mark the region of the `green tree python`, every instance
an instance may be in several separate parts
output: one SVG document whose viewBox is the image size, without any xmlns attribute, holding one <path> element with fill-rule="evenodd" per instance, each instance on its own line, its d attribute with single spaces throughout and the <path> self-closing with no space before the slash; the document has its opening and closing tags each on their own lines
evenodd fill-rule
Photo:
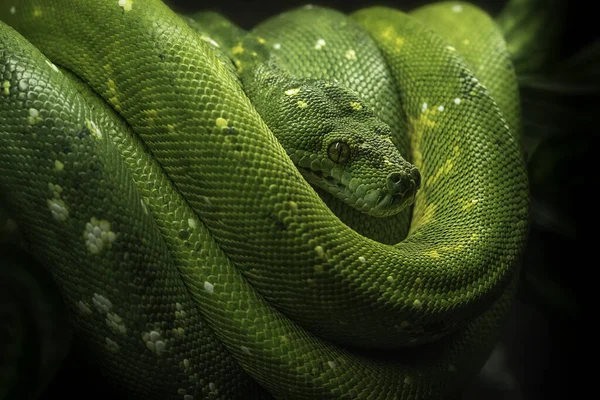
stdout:
<svg viewBox="0 0 600 400">
<path fill-rule="evenodd" d="M 528 183 L 519 143 L 519 100 L 515 72 L 499 29 L 485 12 L 467 3 L 438 3 L 407 13 L 379 6 L 346 15 L 326 8 L 308 6 L 277 15 L 246 33 L 215 13 L 179 16 L 158 0 L 5 0 L 0 7 L 0 189 L 10 216 L 18 224 L 30 253 L 53 275 L 75 333 L 112 383 L 133 398 L 193 400 L 243 398 L 316 399 L 436 399 L 456 395 L 474 377 L 490 353 L 513 298 L 528 223 Z"/>
</svg>

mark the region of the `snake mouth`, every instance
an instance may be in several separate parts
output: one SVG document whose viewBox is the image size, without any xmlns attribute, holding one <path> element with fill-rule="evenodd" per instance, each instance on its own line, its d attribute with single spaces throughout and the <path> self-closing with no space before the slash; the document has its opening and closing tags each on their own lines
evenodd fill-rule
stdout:
<svg viewBox="0 0 600 400">
<path fill-rule="evenodd" d="M 392 193 L 386 188 L 369 188 L 365 185 L 360 185 L 354 190 L 340 180 L 324 171 L 311 169 L 299 168 L 300 172 L 309 183 L 326 191 L 350 206 L 362 212 L 375 217 L 387 217 L 398 213 L 407 207 L 411 206 L 414 202 L 415 192 L 405 193 Z"/>
</svg>

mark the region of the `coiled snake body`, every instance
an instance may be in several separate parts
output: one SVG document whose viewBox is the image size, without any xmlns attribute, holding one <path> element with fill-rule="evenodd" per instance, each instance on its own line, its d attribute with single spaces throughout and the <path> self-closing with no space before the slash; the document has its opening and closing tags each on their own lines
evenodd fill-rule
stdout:
<svg viewBox="0 0 600 400">
<path fill-rule="evenodd" d="M 113 382 L 136 397 L 185 399 L 266 397 L 408 399 L 440 398 L 457 392 L 477 372 L 488 355 L 512 299 L 527 226 L 528 204 L 527 179 L 519 148 L 519 103 L 515 76 L 500 33 L 485 12 L 465 3 L 440 3 L 406 14 L 393 9 L 369 8 L 348 16 L 320 7 L 299 8 L 266 21 L 241 40 L 225 46 L 233 27 L 213 13 L 181 18 L 158 0 L 31 1 L 1 2 L 0 37 L 0 189 L 32 252 L 51 272 L 68 309 L 75 330 Z"/>
</svg>

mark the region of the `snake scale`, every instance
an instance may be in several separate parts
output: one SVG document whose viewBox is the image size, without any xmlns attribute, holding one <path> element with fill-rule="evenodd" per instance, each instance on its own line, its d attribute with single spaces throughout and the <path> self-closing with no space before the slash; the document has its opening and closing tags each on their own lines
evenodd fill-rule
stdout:
<svg viewBox="0 0 600 400">
<path fill-rule="evenodd" d="M 501 33 L 486 13 L 467 3 L 438 3 L 408 13 L 376 6 L 347 15 L 322 7 L 304 7 L 276 15 L 247 33 L 213 12 L 180 17 L 159 0 L 5 0 L 0 5 L 0 189 L 9 213 L 20 228 L 29 252 L 47 268 L 60 291 L 73 329 L 109 381 L 132 398 L 181 399 L 279 398 L 286 399 L 436 399 L 456 395 L 478 372 L 492 349 L 513 298 L 528 224 L 528 183 L 519 143 L 519 95 L 514 71 Z"/>
</svg>

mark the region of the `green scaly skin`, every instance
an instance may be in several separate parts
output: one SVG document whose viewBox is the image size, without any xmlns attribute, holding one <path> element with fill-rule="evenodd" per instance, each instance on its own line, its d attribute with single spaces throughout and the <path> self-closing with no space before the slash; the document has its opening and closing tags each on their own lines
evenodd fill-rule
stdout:
<svg viewBox="0 0 600 400">
<path fill-rule="evenodd" d="M 427 13 L 413 16 L 384 8 L 363 9 L 346 20 L 347 29 L 369 34 L 377 48 L 330 26 L 345 20 L 339 14 L 321 9 L 302 9 L 276 18 L 315 22 L 311 31 L 327 36 L 315 76 L 294 71 L 295 79 L 341 80 L 390 129 L 396 146 L 408 141 L 410 150 L 399 148 L 423 174 L 409 226 L 397 226 L 410 232 L 404 241 L 390 246 L 365 237 L 338 220 L 306 181 L 244 92 L 261 89 L 241 87 L 239 78 L 210 42 L 159 1 L 57 1 L 18 1 L 0 4 L 2 19 L 19 33 L 0 22 L 0 185 L 12 213 L 38 258 L 47 266 L 59 286 L 75 328 L 110 379 L 134 397 L 183 399 L 275 397 L 288 399 L 305 398 L 435 399 L 455 393 L 474 376 L 488 355 L 512 300 L 526 231 L 528 210 L 527 180 L 513 126 L 518 126 L 516 85 L 491 87 L 496 73 L 478 75 L 488 52 L 459 52 L 460 34 L 444 40 L 426 27 Z M 297 68 L 294 59 L 306 59 L 317 42 L 298 40 L 307 30 L 294 29 L 284 38 L 273 21 L 255 29 L 269 46 L 274 43 L 267 33 L 281 38 L 285 68 Z M 386 79 L 388 99 L 364 82 L 371 68 Z M 468 5 L 443 4 L 439 12 L 484 14 Z M 300 128 L 319 123 L 307 95 L 308 120 L 297 118 Z M 395 127 L 394 118 L 406 121 L 409 141 Z M 388 102 L 401 110 L 401 117 L 376 105 Z M 98 96 L 56 65 L 69 69 L 90 86 Z M 490 27 L 490 35 L 503 52 L 501 35 Z M 338 40 L 342 47 L 330 52 L 326 46 Z M 370 216 L 338 213 L 352 220 Z"/>
</svg>

